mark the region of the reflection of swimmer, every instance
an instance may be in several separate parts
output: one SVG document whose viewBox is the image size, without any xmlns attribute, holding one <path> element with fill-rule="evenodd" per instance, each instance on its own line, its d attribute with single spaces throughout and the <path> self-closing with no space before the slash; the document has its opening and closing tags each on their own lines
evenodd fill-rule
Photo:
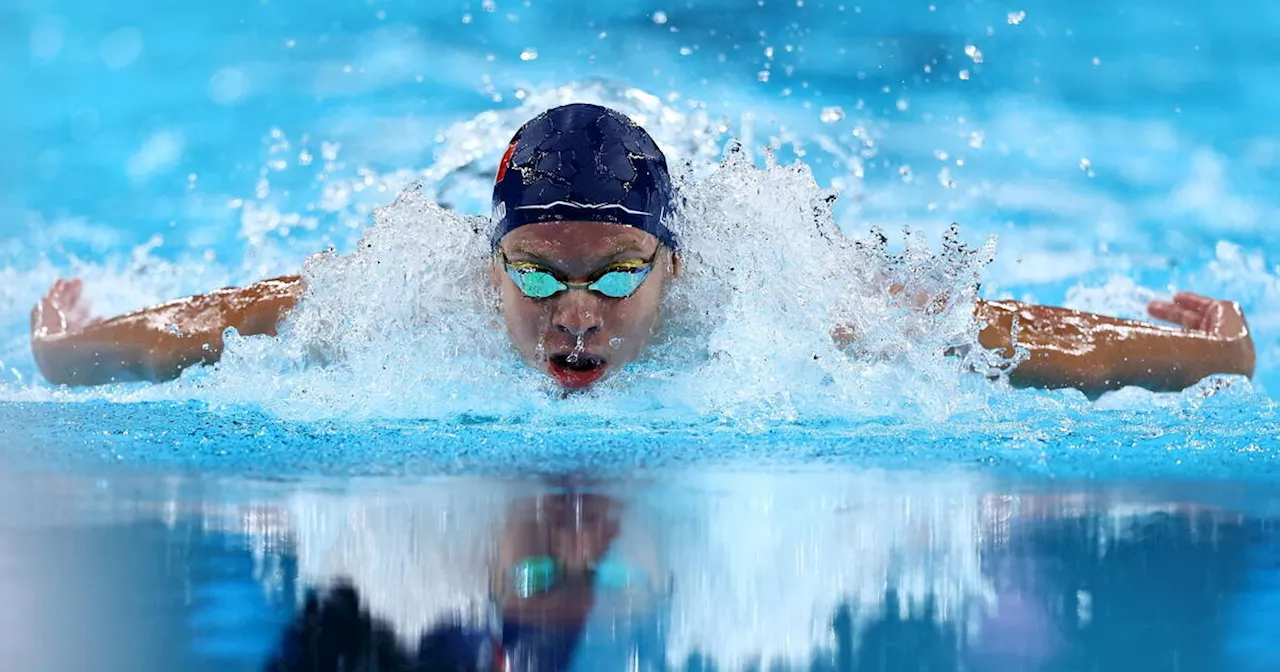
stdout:
<svg viewBox="0 0 1280 672">
<path fill-rule="evenodd" d="M 405 636 L 372 616 L 362 600 L 359 586 L 342 581 L 323 594 L 310 593 L 301 613 L 286 630 L 282 645 L 268 668 L 279 672 L 337 668 L 339 661 L 378 661 L 374 669 L 419 670 L 526 670 L 622 669 L 631 661 L 649 661 L 637 669 L 661 668 L 665 649 L 663 619 L 670 586 L 662 580 L 656 552 L 642 532 L 631 535 L 638 545 L 621 538 L 621 503 L 611 497 L 591 494 L 560 494 L 518 500 L 510 507 L 499 539 L 496 562 L 491 569 L 489 598 L 497 615 L 492 626 L 446 619 L 418 637 L 413 648 L 401 646 Z"/>
<path fill-rule="evenodd" d="M 658 311 L 665 285 L 678 273 L 678 241 L 666 224 L 674 196 L 664 156 L 646 132 L 621 115 L 601 107 L 577 104 L 554 109 L 530 121 L 517 133 L 499 165 L 494 193 L 492 282 L 499 288 L 502 315 L 514 348 L 531 364 L 568 388 L 586 387 L 638 357 L 659 326 Z M 1237 304 L 1180 292 L 1171 302 L 1157 301 L 1149 306 L 1151 316 L 1179 325 L 1168 327 L 1016 302 L 979 302 L 976 312 L 986 325 L 979 336 L 982 346 L 1012 356 L 1015 345 L 1030 354 L 1010 375 L 1014 384 L 1050 387 L 1077 387 L 1091 394 L 1132 384 L 1158 390 L 1180 390 L 1213 373 L 1253 375 L 1254 348 L 1241 310 Z M 59 281 L 33 310 L 31 343 L 36 362 L 47 380 L 58 384 L 89 385 L 128 380 L 168 380 L 190 366 L 219 360 L 226 328 L 234 327 L 243 335 L 273 334 L 303 293 L 302 279 L 295 275 L 172 302 L 105 321 L 90 319 L 78 280 Z M 832 326 L 842 339 L 850 332 Z"/>
</svg>

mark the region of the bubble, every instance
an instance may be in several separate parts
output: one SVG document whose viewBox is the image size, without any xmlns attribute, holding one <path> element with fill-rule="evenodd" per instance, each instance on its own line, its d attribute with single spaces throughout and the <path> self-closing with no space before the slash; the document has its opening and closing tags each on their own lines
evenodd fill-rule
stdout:
<svg viewBox="0 0 1280 672">
<path fill-rule="evenodd" d="M 1007 21 L 1009 25 L 1019 25 L 1026 17 L 1026 11 L 1010 11 L 1007 16 Z"/>
<path fill-rule="evenodd" d="M 825 123 L 834 123 L 844 119 L 845 117 L 845 112 L 841 107 L 835 106 L 831 106 L 822 108 L 820 116 L 821 121 Z"/>
<path fill-rule="evenodd" d="M 976 45 L 971 44 L 965 46 L 964 51 L 967 56 L 972 59 L 974 63 L 979 64 L 983 63 L 983 54 Z"/>
<path fill-rule="evenodd" d="M 652 19 L 653 23 L 659 25 L 663 25 L 667 23 L 668 17 L 666 13 L 662 11 L 655 11 L 652 15 Z"/>
<path fill-rule="evenodd" d="M 959 78 L 966 81 L 970 79 L 970 71 L 963 69 L 959 71 Z"/>
<path fill-rule="evenodd" d="M 248 89 L 248 80 L 243 70 L 236 68 L 223 68 L 214 73 L 209 82 L 209 94 L 213 101 L 221 105 L 232 105 L 243 99 Z"/>
<path fill-rule="evenodd" d="M 520 56 L 520 60 L 525 61 L 530 61 L 538 59 L 538 50 L 530 48 L 525 50 L 521 52 Z"/>
<path fill-rule="evenodd" d="M 105 65 L 111 69 L 121 69 L 129 66 L 140 56 L 143 50 L 143 38 L 141 32 L 134 28 L 128 27 L 119 29 L 107 34 L 100 43 L 100 55 Z"/>
<path fill-rule="evenodd" d="M 132 179 L 141 180 L 168 171 L 175 167 L 180 160 L 185 148 L 185 137 L 179 132 L 166 130 L 153 133 L 128 160 L 126 164 L 126 172 Z"/>
<path fill-rule="evenodd" d="M 64 23 L 60 17 L 52 16 L 39 19 L 32 25 L 29 35 L 29 53 L 32 59 L 38 62 L 48 62 L 57 58 L 62 52 L 64 45 Z"/>
</svg>

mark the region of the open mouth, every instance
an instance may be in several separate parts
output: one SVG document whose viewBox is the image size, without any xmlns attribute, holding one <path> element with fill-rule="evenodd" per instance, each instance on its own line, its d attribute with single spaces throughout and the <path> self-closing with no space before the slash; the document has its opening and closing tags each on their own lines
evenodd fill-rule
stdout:
<svg viewBox="0 0 1280 672">
<path fill-rule="evenodd" d="M 549 358 L 548 367 L 550 375 L 567 388 L 580 388 L 588 386 L 603 376 L 606 371 L 606 363 L 604 359 L 583 353 L 579 353 L 575 356 L 568 354 L 555 355 Z"/>
</svg>

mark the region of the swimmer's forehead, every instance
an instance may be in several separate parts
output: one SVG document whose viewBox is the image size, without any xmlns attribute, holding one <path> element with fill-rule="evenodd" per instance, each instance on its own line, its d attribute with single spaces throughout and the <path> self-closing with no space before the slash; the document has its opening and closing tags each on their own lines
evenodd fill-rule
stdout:
<svg viewBox="0 0 1280 672">
<path fill-rule="evenodd" d="M 629 255 L 649 256 L 658 246 L 657 238 L 648 233 L 630 226 L 592 222 L 556 222 L 525 226 L 507 235 L 500 245 L 508 255 L 521 254 L 545 259 L 592 258 L 611 258 Z"/>
</svg>

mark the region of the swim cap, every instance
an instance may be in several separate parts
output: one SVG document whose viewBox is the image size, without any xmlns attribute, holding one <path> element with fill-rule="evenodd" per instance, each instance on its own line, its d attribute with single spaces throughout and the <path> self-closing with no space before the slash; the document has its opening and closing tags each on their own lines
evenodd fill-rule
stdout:
<svg viewBox="0 0 1280 672">
<path fill-rule="evenodd" d="M 675 237 L 662 221 L 672 208 L 673 191 L 664 155 L 646 131 L 625 116 L 613 110 L 591 104 L 571 104 L 551 109 L 530 120 L 516 133 L 499 166 L 493 193 L 493 244 L 518 227 L 534 223 L 575 220 L 624 224 L 649 232 L 669 247 L 675 247 Z"/>
</svg>

